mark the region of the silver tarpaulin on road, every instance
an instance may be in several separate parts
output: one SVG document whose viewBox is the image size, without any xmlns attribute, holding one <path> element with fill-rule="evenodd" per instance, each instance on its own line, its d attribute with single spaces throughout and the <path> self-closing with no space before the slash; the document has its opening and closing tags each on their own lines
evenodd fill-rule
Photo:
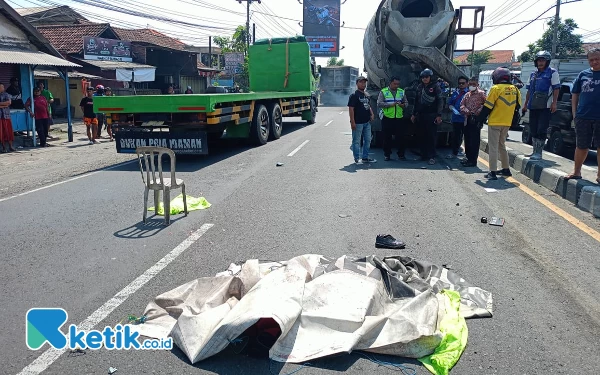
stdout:
<svg viewBox="0 0 600 375">
<path fill-rule="evenodd" d="M 278 333 L 269 352 L 269 357 L 276 361 L 297 363 L 333 354 L 358 350 L 414 358 L 419 358 L 432 354 L 444 336 L 439 327 L 449 305 L 441 290 L 453 290 L 460 294 L 460 315 L 467 318 L 492 316 L 492 294 L 467 282 L 453 271 L 408 257 L 399 256 L 382 258 L 371 256 L 362 258 L 347 256 L 331 258 L 320 255 L 302 255 L 283 262 L 262 262 L 251 260 L 231 265 L 228 270 L 213 277 L 200 278 L 156 297 L 145 309 L 146 323 L 134 327 L 144 336 L 158 338 L 171 337 L 193 364 L 218 353 L 264 318 L 275 321 Z"/>
</svg>

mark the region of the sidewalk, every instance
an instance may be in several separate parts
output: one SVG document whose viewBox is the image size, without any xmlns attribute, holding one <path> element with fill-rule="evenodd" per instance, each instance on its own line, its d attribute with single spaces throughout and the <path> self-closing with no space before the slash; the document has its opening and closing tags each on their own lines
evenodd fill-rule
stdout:
<svg viewBox="0 0 600 375">
<path fill-rule="evenodd" d="M 48 141 L 49 147 L 28 147 L 15 139 L 16 152 L 0 154 L 0 198 L 14 195 L 72 177 L 127 161 L 135 159 L 135 155 L 125 154 L 117 154 L 115 143 L 110 141 L 106 138 L 101 139 L 99 144 L 89 145 L 85 126 L 82 121 L 76 119 L 73 123 L 73 142 L 68 142 L 67 123 L 60 123 L 51 126 L 51 135 L 55 138 Z M 103 130 L 102 136 L 107 136 L 107 132 Z"/>
<path fill-rule="evenodd" d="M 582 210 L 592 213 L 595 217 L 600 218 L 600 185 L 596 184 L 596 169 L 588 166 L 582 166 L 582 180 L 564 180 L 564 178 L 573 171 L 574 162 L 563 157 L 544 151 L 543 156 L 544 160 L 538 161 L 532 161 L 523 155 L 532 153 L 532 146 L 528 145 L 516 140 L 511 139 L 506 142 L 511 167 L 540 185 L 548 189 L 574 204 Z M 488 154 L 487 127 L 483 127 L 481 137 L 480 150 Z"/>
</svg>

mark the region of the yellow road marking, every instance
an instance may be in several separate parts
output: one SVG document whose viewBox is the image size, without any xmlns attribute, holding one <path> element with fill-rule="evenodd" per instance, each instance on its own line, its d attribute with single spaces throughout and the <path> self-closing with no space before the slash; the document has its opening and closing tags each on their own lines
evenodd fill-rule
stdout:
<svg viewBox="0 0 600 375">
<path fill-rule="evenodd" d="M 520 183 L 512 177 L 508 177 L 504 179 L 511 183 L 512 183 L 524 192 L 570 223 L 599 242 L 600 242 L 600 233 L 579 220 L 565 211 L 555 205 L 541 196 L 539 194 Z M 487 167 L 489 168 L 487 161 L 479 157 L 478 160 Z"/>
</svg>

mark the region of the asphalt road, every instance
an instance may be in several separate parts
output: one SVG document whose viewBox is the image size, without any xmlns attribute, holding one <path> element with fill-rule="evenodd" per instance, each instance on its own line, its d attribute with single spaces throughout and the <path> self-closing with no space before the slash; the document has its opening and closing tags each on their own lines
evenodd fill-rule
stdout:
<svg viewBox="0 0 600 375">
<path fill-rule="evenodd" d="M 207 210 L 191 212 L 187 218 L 176 216 L 170 227 L 162 227 L 162 217 L 153 218 L 148 226 L 141 223 L 143 188 L 135 162 L 0 202 L 0 294 L 3 328 L 0 332 L 0 361 L 3 373 L 17 374 L 44 352 L 28 350 L 25 343 L 25 313 L 32 307 L 63 307 L 69 312 L 68 324 L 81 322 L 206 223 L 214 225 L 157 275 L 134 292 L 96 326 L 100 328 L 120 322 L 129 314 L 140 315 L 151 298 L 193 279 L 224 271 L 231 262 L 255 258 L 281 261 L 306 252 L 335 256 L 343 255 L 398 254 L 373 248 L 377 233 L 391 233 L 409 244 L 401 253 L 439 264 L 448 264 L 465 279 L 494 293 L 494 318 L 468 321 L 469 345 L 452 373 L 469 375 L 496 374 L 597 374 L 600 304 L 597 298 L 597 282 L 600 278 L 599 242 L 519 189 L 521 183 L 595 231 L 600 230 L 600 222 L 518 175 L 518 183 L 483 180 L 484 165 L 462 172 L 456 160 L 442 159 L 433 167 L 417 160 L 384 162 L 381 150 L 372 150 L 379 163 L 355 166 L 350 150 L 349 125 L 345 108 L 321 108 L 316 125 L 286 122 L 283 138 L 258 148 L 229 143 L 205 158 L 177 158 L 178 177 L 185 179 L 189 195 L 206 197 L 213 206 Z M 44 374 L 106 374 L 110 366 L 118 369 L 117 375 L 146 373 L 169 374 L 287 374 L 299 367 L 237 356 L 229 350 L 193 366 L 178 351 L 109 351 L 103 349 L 76 356 L 64 354 L 48 366 Z M 296 374 L 389 374 L 398 373 L 355 354 L 314 361 Z M 413 360 L 376 356 L 380 359 L 413 367 L 418 375 L 429 372 Z M 504 228 L 479 223 L 481 216 L 506 218 Z M 308 140 L 293 156 L 287 156 Z M 498 190 L 489 194 L 484 187 Z"/>
</svg>

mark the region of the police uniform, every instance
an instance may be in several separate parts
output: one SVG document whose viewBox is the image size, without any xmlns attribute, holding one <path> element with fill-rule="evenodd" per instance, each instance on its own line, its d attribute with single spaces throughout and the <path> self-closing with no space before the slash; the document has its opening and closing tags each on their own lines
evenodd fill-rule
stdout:
<svg viewBox="0 0 600 375">
<path fill-rule="evenodd" d="M 382 122 L 383 141 L 384 157 L 389 158 L 392 151 L 393 136 L 395 136 L 398 157 L 403 158 L 405 153 L 405 141 L 404 132 L 406 127 L 404 124 L 404 112 L 401 106 L 394 104 L 396 102 L 407 103 L 404 90 L 399 88 L 394 92 L 388 87 L 382 89 L 378 101 L 380 108 L 380 115 Z"/>
</svg>

